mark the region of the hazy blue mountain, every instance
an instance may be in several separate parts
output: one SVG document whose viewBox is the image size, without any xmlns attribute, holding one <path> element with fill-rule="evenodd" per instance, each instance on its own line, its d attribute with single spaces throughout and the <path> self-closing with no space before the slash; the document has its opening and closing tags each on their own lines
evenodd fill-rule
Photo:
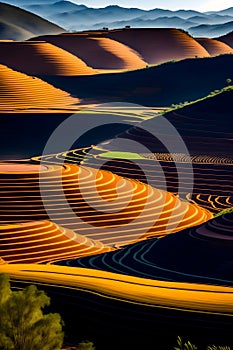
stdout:
<svg viewBox="0 0 233 350">
<path fill-rule="evenodd" d="M 233 31 L 233 21 L 228 22 L 223 24 L 209 25 L 202 25 L 196 26 L 189 28 L 189 32 L 192 36 L 205 37 L 210 37 L 210 38 L 224 35 L 232 31 Z"/>
<path fill-rule="evenodd" d="M 102 8 L 91 8 L 86 6 L 81 3 L 77 4 L 67 0 L 40 0 L 36 2 L 33 0 L 7 0 L 4 2 L 16 5 L 63 27 L 67 30 L 74 31 L 93 29 L 98 29 L 104 27 L 115 28 L 127 25 L 134 27 L 173 27 L 188 30 L 192 35 L 203 36 L 215 36 L 223 35 L 232 30 L 229 24 L 233 19 L 233 7 L 220 11 L 200 12 L 192 10 L 181 10 L 173 11 L 157 8 L 150 10 L 144 10 L 136 8 L 124 8 L 116 5 L 112 5 Z M 224 28 L 215 27 L 220 25 Z"/>
<path fill-rule="evenodd" d="M 46 17 L 50 16 L 53 14 L 66 13 L 82 10 L 88 8 L 84 5 L 77 5 L 71 2 L 67 1 L 58 1 L 60 2 L 51 3 L 27 5 L 24 5 L 25 8 L 30 11 L 39 15 Z"/>
<path fill-rule="evenodd" d="M 223 15 L 215 14 L 215 13 L 207 16 L 202 14 L 202 15 L 193 16 L 188 18 L 188 22 L 189 21 L 199 24 L 219 24 L 226 23 L 233 20 L 233 17 L 228 15 Z"/>
<path fill-rule="evenodd" d="M 219 14 L 224 15 L 229 15 L 233 16 L 233 7 L 226 9 L 219 12 Z"/>
<path fill-rule="evenodd" d="M 62 16 L 66 14 L 72 14 L 78 11 L 82 11 L 88 8 L 84 5 L 78 5 L 71 3 L 73 2 L 65 1 L 60 1 L 58 2 L 49 4 L 46 4 L 24 5 L 24 8 L 29 11 L 35 13 L 40 16 L 42 16 L 48 19 L 58 23 L 56 19 L 57 15 L 61 14 Z M 67 22 L 66 25 L 67 27 Z"/>
<path fill-rule="evenodd" d="M 219 11 L 217 11 L 218 14 L 221 15 L 228 15 L 233 16 L 233 7 L 230 7 L 230 8 Z M 209 11 L 211 12 L 206 12 L 206 14 L 210 14 L 217 13 L 214 11 Z"/>
<path fill-rule="evenodd" d="M 178 10 L 173 12 L 178 16 L 182 18 L 187 19 L 191 16 L 193 16 L 201 14 L 200 12 L 192 10 Z"/>
<path fill-rule="evenodd" d="M 142 17 L 138 18 L 136 18 L 131 20 L 117 21 L 109 23 L 105 22 L 98 23 L 90 28 L 92 29 L 96 29 L 101 28 L 107 25 L 109 29 L 117 28 L 122 27 L 129 25 L 132 27 L 143 28 L 149 28 L 153 27 L 162 28 L 172 28 L 176 27 L 177 28 L 186 29 L 196 24 L 193 22 L 184 20 L 184 19 L 177 17 L 161 17 L 154 19 L 145 19 Z"/>
</svg>

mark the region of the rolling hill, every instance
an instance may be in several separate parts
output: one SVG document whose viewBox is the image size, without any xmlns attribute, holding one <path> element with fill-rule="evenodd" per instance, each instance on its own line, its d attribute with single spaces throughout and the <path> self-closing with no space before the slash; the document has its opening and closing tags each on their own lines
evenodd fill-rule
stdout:
<svg viewBox="0 0 233 350">
<path fill-rule="evenodd" d="M 205 57 L 209 56 L 208 52 L 190 36 L 186 33 L 180 30 L 174 29 L 130 29 L 132 28 L 124 30 L 117 30 L 109 31 L 105 36 L 118 41 L 134 49 L 142 56 L 144 60 L 150 64 L 157 64 L 172 60 L 179 60 L 194 57 Z"/>
<path fill-rule="evenodd" d="M 23 40 L 27 39 L 36 35 L 49 34 L 57 34 L 65 31 L 64 29 L 38 16 L 27 11 L 11 5 L 0 2 L 0 40 Z"/>
<path fill-rule="evenodd" d="M 49 43 L 43 42 L 28 41 L 26 42 L 8 42 L 0 41 L 0 64 L 3 64 L 15 70 L 31 75 L 52 75 L 69 76 L 95 74 L 95 72 L 92 68 L 88 67 L 82 60 L 73 55 L 68 52 Z"/>
<path fill-rule="evenodd" d="M 83 60 L 91 67 L 101 69 L 136 69 L 144 67 L 148 64 L 142 59 L 138 53 L 126 46 L 114 40 L 108 38 L 88 35 L 84 33 L 78 34 L 67 34 L 51 36 L 41 36 L 36 38 L 36 40 L 42 40 L 57 46 L 69 52 Z"/>
<path fill-rule="evenodd" d="M 29 38 L 33 36 L 33 33 L 18 26 L 11 23 L 7 23 L 0 20 L 0 36 L 1 40 L 23 40 Z"/>
<path fill-rule="evenodd" d="M 233 63 L 233 55 L 222 55 L 217 57 L 197 59 L 189 59 L 178 62 L 170 62 L 157 66 L 130 72 L 111 74 L 100 74 L 92 76 L 82 77 L 42 77 L 47 81 L 53 85 L 66 91 L 77 97 L 84 99 L 84 103 L 89 101 L 98 103 L 105 102 L 115 102 L 119 101 L 140 104 L 144 106 L 170 106 L 182 102 L 195 100 L 205 96 L 216 89 L 220 89 L 226 86 L 226 78 L 232 78 L 230 68 Z"/>
<path fill-rule="evenodd" d="M 45 110 L 50 108 L 53 109 L 73 109 L 77 108 L 78 99 L 72 97 L 67 93 L 58 89 L 39 79 L 13 70 L 4 65 L 0 65 L 0 82 L 1 80 L 0 89 L 0 111 L 12 111 L 17 110 L 38 109 Z"/>
<path fill-rule="evenodd" d="M 208 52 L 212 57 L 215 56 L 222 54 L 233 54 L 233 49 L 228 45 L 224 43 L 214 39 L 204 38 L 198 38 L 200 39 L 196 39 Z"/>
</svg>

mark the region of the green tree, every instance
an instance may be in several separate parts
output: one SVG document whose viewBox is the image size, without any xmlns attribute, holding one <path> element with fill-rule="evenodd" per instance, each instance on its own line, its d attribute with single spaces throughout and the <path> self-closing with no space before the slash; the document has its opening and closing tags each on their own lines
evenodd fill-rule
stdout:
<svg viewBox="0 0 233 350">
<path fill-rule="evenodd" d="M 31 285 L 20 291 L 13 291 L 11 290 L 8 276 L 1 274 L 0 277 L 0 349 L 9 350 L 51 350 L 61 348 L 63 342 L 62 321 L 59 314 L 43 314 L 42 309 L 50 304 L 50 299 L 43 291 L 39 291 L 35 286 Z"/>
</svg>

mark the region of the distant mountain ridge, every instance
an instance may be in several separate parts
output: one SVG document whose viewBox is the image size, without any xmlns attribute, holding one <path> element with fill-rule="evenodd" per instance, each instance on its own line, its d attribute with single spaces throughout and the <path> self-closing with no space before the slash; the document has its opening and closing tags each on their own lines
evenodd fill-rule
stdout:
<svg viewBox="0 0 233 350">
<path fill-rule="evenodd" d="M 102 8 L 91 8 L 81 4 L 76 4 L 71 1 L 60 0 L 40 0 L 35 4 L 34 0 L 7 0 L 4 2 L 15 5 L 32 12 L 49 20 L 70 31 L 75 31 L 93 29 L 101 29 L 102 27 L 117 28 L 127 25 L 134 27 L 152 27 L 156 26 L 161 27 L 173 27 L 188 30 L 191 35 L 204 36 L 212 37 L 226 34 L 233 29 L 231 26 L 225 26 L 226 23 L 233 21 L 233 7 L 220 11 L 199 12 L 192 10 L 178 10 L 174 11 L 156 8 L 151 10 L 144 10 L 136 8 L 124 8 L 116 5 L 112 5 Z M 210 28 L 205 27 L 195 28 L 200 25 L 206 25 L 215 26 Z M 222 24 L 223 28 L 216 26 Z"/>
<path fill-rule="evenodd" d="M 189 33 L 190 31 L 191 35 L 196 36 L 213 37 L 223 35 L 232 31 L 233 31 L 233 19 L 232 21 L 225 23 L 213 25 L 209 24 L 204 24 L 197 26 L 196 26 L 189 28 Z"/>
</svg>

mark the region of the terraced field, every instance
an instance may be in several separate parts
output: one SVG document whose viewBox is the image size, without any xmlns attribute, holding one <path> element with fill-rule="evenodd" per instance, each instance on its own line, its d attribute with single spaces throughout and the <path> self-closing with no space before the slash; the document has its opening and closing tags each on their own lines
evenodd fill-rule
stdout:
<svg viewBox="0 0 233 350">
<path fill-rule="evenodd" d="M 199 283 L 209 283 L 217 285 L 224 285 L 233 286 L 232 266 L 233 242 L 232 226 L 233 220 L 233 214 L 225 214 L 196 227 L 192 227 L 160 239 L 152 239 L 127 246 L 117 251 L 91 257 L 88 257 L 75 260 L 67 260 L 57 264 L 73 267 L 80 267 L 101 270 L 145 278 L 160 280 Z"/>
<path fill-rule="evenodd" d="M 176 342 L 177 334 L 186 334 L 198 343 L 205 345 L 213 342 L 231 346 L 232 314 L 232 299 L 233 291 L 232 287 L 199 284 L 193 283 L 183 283 L 160 281 L 89 269 L 49 265 L 27 264 L 6 264 L 1 266 L 2 271 L 9 274 L 13 285 L 17 287 L 27 286 L 31 281 L 46 292 L 52 299 L 54 309 L 61 314 L 66 324 L 67 336 L 75 343 L 77 335 L 77 323 L 79 334 L 83 334 L 89 339 L 93 339 L 96 344 L 104 345 L 115 339 L 110 349 L 118 350 L 124 338 L 124 346 L 131 347 L 133 343 L 138 349 L 153 344 L 156 337 L 156 349 L 169 350 Z"/>
<path fill-rule="evenodd" d="M 153 188 L 137 181 L 120 177 L 112 173 L 87 167 L 68 164 L 62 166 L 54 165 L 43 165 L 39 170 L 34 169 L 35 165 L 22 165 L 18 163 L 2 163 L 0 167 L 0 193 L 1 197 L 0 210 L 0 224 L 6 224 L 19 223 L 34 220 L 45 220 L 49 216 L 52 221 L 79 234 L 84 235 L 91 239 L 100 241 L 105 244 L 120 245 L 154 236 L 159 237 L 205 221 L 212 217 L 211 213 L 204 209 L 180 200 L 168 192 Z"/>
<path fill-rule="evenodd" d="M 169 112 L 162 117 L 153 118 L 128 130 L 111 141 L 103 143 L 99 148 L 86 149 L 82 152 L 78 151 L 71 152 L 64 156 L 70 161 L 79 162 L 82 157 L 84 163 L 95 168 L 100 168 L 115 172 L 122 176 L 133 178 L 148 183 L 157 188 L 165 188 L 169 191 L 194 202 L 214 212 L 220 211 L 233 206 L 232 166 L 233 164 L 232 141 L 233 136 L 232 129 L 231 101 L 233 92 L 232 88 L 228 88 L 221 92 L 180 109 Z M 160 122 L 164 117 L 173 125 L 184 141 L 191 156 L 184 154 L 176 141 L 177 135 L 162 126 Z M 137 159 L 136 166 L 133 159 L 127 159 L 124 152 L 126 150 L 147 159 Z M 138 143 L 131 146 L 123 140 L 132 140 Z M 148 153 L 141 153 L 141 144 L 148 149 Z M 165 144 L 161 144 L 157 136 L 159 127 L 159 136 L 165 140 Z M 166 143 L 172 145 L 172 153 L 168 152 Z M 193 181 L 190 173 L 190 166 L 193 171 Z"/>
<path fill-rule="evenodd" d="M 233 315 L 233 302 L 232 297 L 233 289 L 230 287 L 212 286 L 196 284 L 180 283 L 152 280 L 130 276 L 126 276 L 98 270 L 74 268 L 61 266 L 48 265 L 22 264 L 13 265 L 2 265 L 2 271 L 9 273 L 13 277 L 23 281 L 32 279 L 35 281 L 47 284 L 49 279 L 49 284 L 81 290 L 88 291 L 95 294 L 104 296 L 111 299 L 116 299 L 125 303 L 130 303 L 153 307 L 167 307 L 171 309 L 196 312 L 229 316 Z M 222 303 L 222 298 L 224 294 L 224 303 Z"/>
<path fill-rule="evenodd" d="M 6 263 L 41 263 L 54 261 L 58 260 L 78 257 L 106 252 L 111 250 L 111 248 L 103 245 L 102 243 L 91 240 L 82 235 L 78 235 L 71 231 L 71 230 L 60 227 L 52 222 L 39 220 L 37 221 L 30 221 L 18 224 L 0 225 L 0 232 L 1 239 L 0 248 L 0 254 Z"/>
<path fill-rule="evenodd" d="M 95 71 L 79 58 L 56 46 L 46 42 L 29 41 L 25 42 L 14 42 L 0 41 L 0 63 L 18 71 L 31 75 L 50 75 L 71 76 L 95 74 Z"/>
<path fill-rule="evenodd" d="M 233 208 L 233 154 L 232 109 L 233 87 L 228 86 L 233 78 L 230 69 L 232 61 L 231 35 L 217 39 L 195 39 L 180 29 L 118 29 L 59 34 L 63 29 L 48 24 L 54 36 L 40 31 L 34 35 L 43 35 L 25 42 L 0 41 L 0 117 L 1 121 L 0 158 L 8 160 L 0 162 L 0 271 L 9 274 L 14 288 L 33 283 L 44 289 L 52 299 L 52 308 L 61 314 L 66 326 L 66 340 L 76 343 L 79 335 L 94 341 L 98 349 L 104 349 L 104 343 L 112 350 L 153 348 L 168 350 L 177 335 L 196 335 L 200 338 L 232 341 L 233 293 L 233 213 L 213 217 L 224 209 Z M 24 20 L 16 35 L 30 37 L 33 31 Z M 55 133 L 61 130 L 59 142 L 51 142 Z M 15 24 L 11 21 L 5 24 L 10 33 Z M 201 98 L 195 102 L 178 105 L 180 101 L 190 100 Z M 151 107 L 123 103 L 122 101 L 137 102 Z M 68 122 L 75 119 L 75 127 L 69 130 Z M 206 97 L 210 90 L 216 90 Z M 104 100 L 110 103 L 100 105 Z"/>
<path fill-rule="evenodd" d="M 111 152 L 103 148 L 94 147 L 90 148 L 78 149 L 67 152 L 61 153 L 54 156 L 47 156 L 42 159 L 47 162 L 66 162 L 80 164 L 84 164 L 93 168 L 106 170 L 127 178 L 135 179 L 144 183 L 148 183 L 152 186 L 161 189 L 165 189 L 174 194 L 179 193 L 180 197 L 187 200 L 191 203 L 197 204 L 211 212 L 215 213 L 233 206 L 233 184 L 232 179 L 233 159 L 219 156 L 189 156 L 182 154 L 154 153 L 140 154 L 136 157 L 136 153 L 115 152 Z M 190 176 L 190 166 L 192 167 L 193 177 L 193 184 Z M 107 157 L 109 153 L 112 157 Z M 177 171 L 177 166 L 179 169 L 179 174 Z"/>
</svg>

